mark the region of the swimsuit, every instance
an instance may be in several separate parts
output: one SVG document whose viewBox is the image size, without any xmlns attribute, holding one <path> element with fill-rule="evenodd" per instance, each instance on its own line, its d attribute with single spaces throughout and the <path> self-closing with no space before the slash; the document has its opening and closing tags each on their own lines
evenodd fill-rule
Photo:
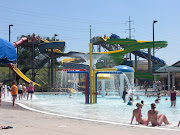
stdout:
<svg viewBox="0 0 180 135">
<path fill-rule="evenodd" d="M 136 120 L 137 122 L 138 120 L 135 116 Z M 142 117 L 142 114 L 139 116 Z M 141 123 L 140 122 L 140 124 L 141 124 Z"/>
<path fill-rule="evenodd" d="M 127 105 L 132 105 L 131 101 L 128 101 Z"/>
<path fill-rule="evenodd" d="M 172 93 L 171 94 L 171 101 L 175 101 L 176 99 L 176 92 Z"/>
<path fill-rule="evenodd" d="M 28 93 L 34 93 L 34 86 L 32 85 L 30 85 L 28 89 Z"/>
</svg>

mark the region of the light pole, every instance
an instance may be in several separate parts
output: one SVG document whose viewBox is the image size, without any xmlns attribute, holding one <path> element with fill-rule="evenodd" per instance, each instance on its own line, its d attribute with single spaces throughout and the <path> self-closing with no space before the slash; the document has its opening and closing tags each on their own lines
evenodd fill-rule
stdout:
<svg viewBox="0 0 180 135">
<path fill-rule="evenodd" d="M 13 24 L 9 25 L 9 43 L 10 41 L 10 27 L 14 25 L 11 25 Z"/>
<path fill-rule="evenodd" d="M 51 87 L 52 89 L 54 85 L 53 82 L 54 84 L 53 79 L 53 72 L 54 58 L 54 54 L 53 56 L 54 52 L 53 54 L 53 49 L 51 49 L 51 53 L 52 51 L 51 56 Z M 59 35 L 55 34 L 54 35 L 54 40 L 55 42 L 55 37 Z"/>
<path fill-rule="evenodd" d="M 155 54 L 154 56 L 154 24 L 159 21 L 155 20 L 153 22 L 153 72 L 155 72 L 155 69 L 154 58 Z"/>
<path fill-rule="evenodd" d="M 9 43 L 10 41 L 10 27 L 14 25 L 11 25 L 13 24 L 9 25 Z M 11 85 L 10 82 L 10 72 L 11 72 L 9 67 L 9 85 Z"/>
</svg>

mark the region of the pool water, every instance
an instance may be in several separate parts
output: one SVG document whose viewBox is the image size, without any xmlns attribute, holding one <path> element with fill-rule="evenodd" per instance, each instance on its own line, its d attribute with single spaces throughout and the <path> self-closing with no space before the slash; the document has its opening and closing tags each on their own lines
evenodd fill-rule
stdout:
<svg viewBox="0 0 180 135">
<path fill-rule="evenodd" d="M 70 97 L 69 99 L 69 95 L 64 95 L 44 94 L 38 94 L 34 95 L 33 100 L 24 100 L 20 101 L 18 100 L 16 101 L 24 104 L 32 108 L 43 111 L 59 114 L 74 117 L 92 119 L 96 120 L 100 120 L 119 123 L 126 124 L 130 123 L 132 115 L 132 110 L 136 108 L 136 103 L 141 101 L 142 100 L 144 100 L 144 104 L 145 104 L 142 109 L 142 112 L 143 118 L 147 118 L 147 113 L 151 106 L 150 105 L 150 104 L 155 102 L 153 101 L 158 97 L 154 97 L 148 98 L 145 96 L 139 96 L 140 100 L 134 100 L 133 104 L 132 106 L 128 106 L 126 102 L 125 104 L 121 98 L 117 96 L 110 96 L 103 98 L 100 95 L 97 99 L 97 104 L 85 104 L 85 96 L 80 94 L 73 94 L 71 99 Z M 157 105 L 156 110 L 158 110 L 160 115 L 161 114 L 165 114 L 167 117 L 170 123 L 174 124 L 172 125 L 177 125 L 177 124 L 180 119 L 180 97 L 177 97 L 177 100 L 176 107 L 170 107 L 170 102 L 165 101 L 165 98 L 170 98 L 163 96 L 165 97 L 161 97 L 161 99 L 160 103 L 156 104 Z M 136 123 L 134 118 L 134 124 Z M 137 97 L 135 95 L 134 99 Z"/>
</svg>

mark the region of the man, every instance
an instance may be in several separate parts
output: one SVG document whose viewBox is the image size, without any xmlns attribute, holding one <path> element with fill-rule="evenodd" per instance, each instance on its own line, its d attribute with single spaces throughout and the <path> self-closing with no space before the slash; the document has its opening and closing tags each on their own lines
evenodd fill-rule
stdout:
<svg viewBox="0 0 180 135">
<path fill-rule="evenodd" d="M 148 111 L 148 116 L 147 125 L 146 123 L 147 127 L 150 121 L 153 127 L 154 126 L 161 126 L 164 121 L 165 124 L 166 125 L 170 124 L 167 119 L 167 117 L 163 114 L 158 115 L 158 111 L 155 110 L 156 106 L 155 102 L 154 104 L 153 102 L 151 105 L 151 110 Z"/>
</svg>

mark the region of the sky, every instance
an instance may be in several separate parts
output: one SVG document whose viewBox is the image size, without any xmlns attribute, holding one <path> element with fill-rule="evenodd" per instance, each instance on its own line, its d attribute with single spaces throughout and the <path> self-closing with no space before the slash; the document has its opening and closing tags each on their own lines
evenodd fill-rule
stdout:
<svg viewBox="0 0 180 135">
<path fill-rule="evenodd" d="M 1 0 L 0 7 L 0 13 L 1 17 L 0 22 L 0 38 L 8 40 L 9 38 L 9 24 L 14 24 L 11 28 L 11 42 L 17 41 L 17 37 L 34 33 L 43 37 L 52 37 L 56 34 L 58 34 L 57 38 L 66 41 L 66 48 L 65 52 L 74 51 L 85 52 L 85 53 L 89 52 L 90 30 L 90 24 L 92 31 L 92 37 L 97 36 L 109 36 L 113 33 L 118 35 L 122 38 L 125 38 L 129 36 L 128 30 L 129 26 L 128 24 L 129 16 L 131 17 L 132 23 L 131 27 L 135 29 L 132 30 L 132 38 L 138 40 L 153 41 L 153 19 L 158 21 L 155 25 L 155 41 L 168 41 L 168 46 L 155 52 L 155 56 L 166 61 L 167 65 L 171 65 L 180 60 L 180 41 L 179 37 L 180 33 L 180 25 L 179 27 L 180 20 L 179 16 L 180 10 L 179 6 L 180 2 L 179 0 L 127 0 L 76 0 L 31 0 L 27 1 L 19 0 Z"/>
</svg>

